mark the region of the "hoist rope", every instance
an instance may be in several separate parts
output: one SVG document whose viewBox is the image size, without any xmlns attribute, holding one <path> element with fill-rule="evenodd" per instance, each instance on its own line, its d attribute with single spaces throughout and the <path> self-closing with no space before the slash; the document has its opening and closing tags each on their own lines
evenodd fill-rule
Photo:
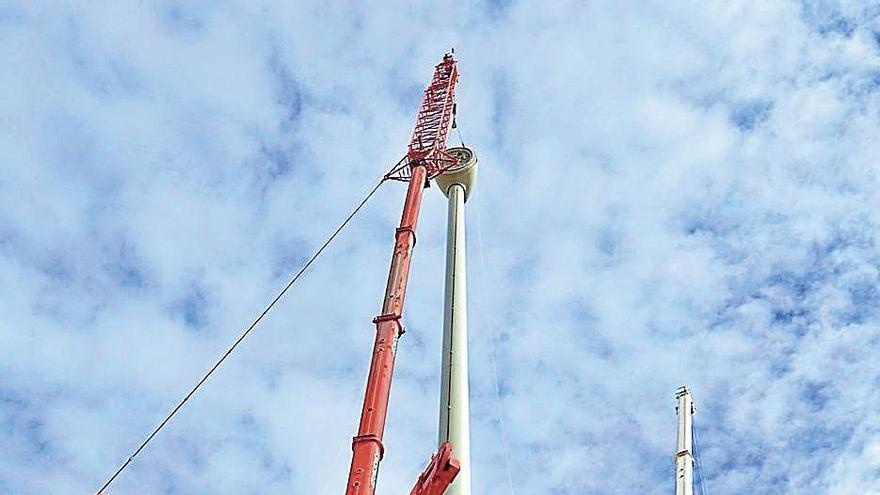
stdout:
<svg viewBox="0 0 880 495">
<path fill-rule="evenodd" d="M 506 473 L 506 481 L 509 495 L 514 495 L 512 476 L 512 472 L 509 454 L 509 443 L 503 418 L 503 411 L 500 390 L 500 382 L 497 368 L 496 347 L 500 338 L 497 331 L 493 331 L 490 337 L 490 349 L 489 356 L 493 375 L 496 411 Z M 481 313 L 485 315 L 493 314 L 489 309 L 487 301 L 487 295 L 485 279 L 487 266 L 483 244 L 481 213 L 481 198 L 479 194 L 476 202 L 477 224 L 477 241 L 480 257 L 481 268 L 480 273 L 480 299 L 483 307 Z M 497 330 L 496 326 L 488 324 L 493 330 Z"/>
<path fill-rule="evenodd" d="M 315 261 L 369 200 L 387 179 L 387 177 L 381 179 L 336 229 L 280 291 L 275 297 L 262 311 L 257 317 L 240 335 L 226 351 L 165 417 L 161 422 L 101 487 L 97 493 L 101 494 L 166 425 L 230 355 L 261 321 L 266 315 L 297 281 L 309 267 Z"/>
<path fill-rule="evenodd" d="M 692 434 L 694 446 L 694 456 L 696 461 L 696 465 L 699 476 L 700 484 L 699 482 L 701 495 L 707 495 L 705 480 L 705 477 L 701 460 L 701 451 L 699 445 L 696 427 L 693 421 L 691 422 L 692 430 Z"/>
</svg>

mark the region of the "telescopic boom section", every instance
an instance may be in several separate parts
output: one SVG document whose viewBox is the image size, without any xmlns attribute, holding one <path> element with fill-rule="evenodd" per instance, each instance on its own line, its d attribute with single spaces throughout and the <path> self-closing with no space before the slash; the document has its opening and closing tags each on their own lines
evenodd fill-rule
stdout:
<svg viewBox="0 0 880 495">
<path fill-rule="evenodd" d="M 352 444 L 353 456 L 345 495 L 373 495 L 375 491 L 379 464 L 384 455 L 383 437 L 398 338 L 405 332 L 401 322 L 412 251 L 416 241 L 415 234 L 424 185 L 433 177 L 456 161 L 444 151 L 454 108 L 454 91 L 458 76 L 455 60 L 447 54 L 436 67 L 431 83 L 426 89 L 406 156 L 388 177 L 409 181 L 400 224 L 396 230 L 395 243 L 381 314 L 374 318 L 376 334 L 359 427 Z M 451 445 L 437 454 L 423 476 L 431 479 L 421 479 L 412 493 L 426 493 L 419 489 L 419 485 L 433 487 L 431 493 L 441 493 L 457 474 L 457 463 L 450 457 Z M 391 177 L 395 170 L 400 176 Z"/>
</svg>

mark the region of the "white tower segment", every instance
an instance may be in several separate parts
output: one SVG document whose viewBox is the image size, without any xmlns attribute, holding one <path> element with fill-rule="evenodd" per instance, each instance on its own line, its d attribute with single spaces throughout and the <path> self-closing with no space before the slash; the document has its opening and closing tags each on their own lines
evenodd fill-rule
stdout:
<svg viewBox="0 0 880 495">
<path fill-rule="evenodd" d="M 469 406 L 466 268 L 465 203 L 474 185 L 476 177 L 476 157 L 469 148 L 457 147 L 446 151 L 459 159 L 458 163 L 436 178 L 437 183 L 448 198 L 448 220 L 446 266 L 440 415 L 439 428 L 439 443 L 450 442 L 453 446 L 453 456 L 459 459 L 461 469 L 455 480 L 446 491 L 445 495 L 471 495 Z"/>
<path fill-rule="evenodd" d="M 676 495 L 693 495 L 694 469 L 692 416 L 695 411 L 691 395 L 687 387 L 682 385 L 676 393 L 677 403 L 676 409 L 678 416 L 678 434 L 677 451 L 675 456 L 676 474 Z"/>
</svg>

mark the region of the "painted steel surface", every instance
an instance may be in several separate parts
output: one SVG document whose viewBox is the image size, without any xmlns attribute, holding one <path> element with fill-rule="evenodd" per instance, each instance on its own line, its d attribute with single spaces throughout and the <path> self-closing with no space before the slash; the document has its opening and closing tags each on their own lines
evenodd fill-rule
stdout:
<svg viewBox="0 0 880 495">
<path fill-rule="evenodd" d="M 676 410 L 679 417 L 677 451 L 675 457 L 676 479 L 676 495 L 693 495 L 694 469 L 692 416 L 694 412 L 694 405 L 689 390 L 683 386 L 676 392 L 677 404 Z"/>
<path fill-rule="evenodd" d="M 465 211 L 465 187 L 458 182 L 448 187 L 448 219 L 446 265 L 446 281 L 444 313 L 441 391 L 439 431 L 439 444 L 450 443 L 460 465 L 460 473 L 446 491 L 446 495 L 470 495 L 471 490 L 468 362 L 467 305 Z"/>
<path fill-rule="evenodd" d="M 460 467 L 457 460 L 452 457 L 452 445 L 448 443 L 441 443 L 438 451 L 432 458 L 429 464 L 420 476 L 410 495 L 442 495 L 449 485 L 459 472 Z"/>
</svg>

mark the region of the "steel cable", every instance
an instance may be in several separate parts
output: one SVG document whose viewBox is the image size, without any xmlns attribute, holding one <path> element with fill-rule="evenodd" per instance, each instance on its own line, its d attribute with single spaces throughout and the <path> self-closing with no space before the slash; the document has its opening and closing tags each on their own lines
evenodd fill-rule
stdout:
<svg viewBox="0 0 880 495">
<path fill-rule="evenodd" d="M 699 474 L 700 485 L 700 489 L 701 495 L 707 495 L 707 493 L 705 481 L 705 477 L 701 460 L 701 455 L 702 453 L 699 444 L 696 427 L 692 420 L 691 427 L 692 425 L 692 433 L 694 445 L 694 456 L 696 460 L 697 470 Z"/>
<path fill-rule="evenodd" d="M 496 412 L 506 474 L 506 483 L 509 495 L 514 494 L 510 456 L 510 446 L 503 415 L 503 405 L 501 395 L 496 353 L 500 336 L 496 326 L 489 324 L 493 331 L 489 339 L 490 347 L 489 355 L 492 372 L 495 397 Z M 478 195 L 476 203 L 477 231 L 477 241 L 480 257 L 480 301 L 483 307 L 481 314 L 492 314 L 489 307 L 486 287 L 487 265 L 484 248 L 482 223 L 480 206 L 482 198 Z"/>
<path fill-rule="evenodd" d="M 371 198 L 380 187 L 388 179 L 384 176 L 361 201 L 357 206 L 325 241 L 258 316 L 240 335 L 226 351 L 165 417 L 161 422 L 101 487 L 97 492 L 100 495 L 127 467 L 133 460 L 167 424 L 177 413 L 182 407 L 208 379 L 251 332 L 286 293 L 309 267 L 314 262 Z"/>
</svg>

